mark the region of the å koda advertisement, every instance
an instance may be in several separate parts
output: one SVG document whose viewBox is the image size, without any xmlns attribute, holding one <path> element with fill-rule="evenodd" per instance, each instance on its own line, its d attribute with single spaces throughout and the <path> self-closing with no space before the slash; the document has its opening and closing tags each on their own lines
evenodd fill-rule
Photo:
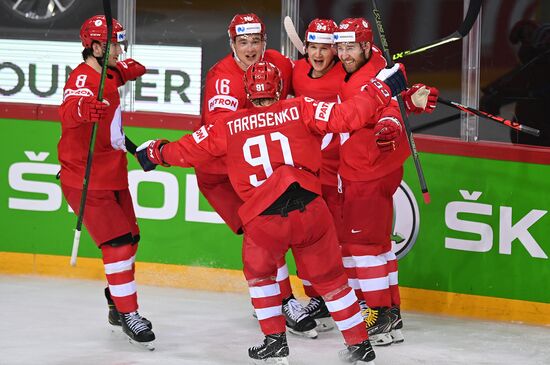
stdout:
<svg viewBox="0 0 550 365">
<path fill-rule="evenodd" d="M 406 287 L 550 303 L 550 239 L 548 234 L 550 225 L 550 199 L 545 192 L 550 176 L 550 166 L 438 154 L 422 153 L 422 160 L 432 199 L 429 205 L 422 203 L 415 171 L 411 162 L 407 162 L 404 180 L 395 195 L 395 211 L 392 237 L 400 266 L 399 276 L 400 284 Z M 2 178 L 0 191 L 2 235 L 0 251 L 69 256 L 76 218 L 64 201 L 56 175 L 59 169 L 56 153 L 56 145 L 60 135 L 60 123 L 52 122 L 0 119 L 5 136 L 0 162 Z M 138 261 L 241 270 L 241 237 L 232 234 L 199 193 L 193 169 L 161 168 L 145 174 L 130 157 L 129 182 L 142 235 Z M 157 138 L 177 139 L 185 132 L 139 128 L 126 128 L 127 135 L 136 142 Z M 80 257 L 99 257 L 98 250 L 84 231 L 79 253 Z M 290 269 L 295 272 L 291 262 Z"/>
</svg>

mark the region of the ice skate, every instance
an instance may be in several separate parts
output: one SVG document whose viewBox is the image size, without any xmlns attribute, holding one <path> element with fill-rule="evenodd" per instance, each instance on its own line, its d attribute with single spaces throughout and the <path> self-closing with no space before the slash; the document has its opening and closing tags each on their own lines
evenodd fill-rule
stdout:
<svg viewBox="0 0 550 365">
<path fill-rule="evenodd" d="M 313 339 L 317 338 L 318 334 L 315 328 L 317 325 L 314 319 L 307 314 L 301 304 L 292 296 L 285 300 L 284 299 L 282 310 L 286 320 L 286 328 L 293 334 Z"/>
<path fill-rule="evenodd" d="M 288 365 L 289 350 L 286 338 L 286 333 L 282 333 L 267 335 L 264 339 L 263 343 L 257 346 L 250 347 L 248 350 L 249 356 L 254 364 Z"/>
<path fill-rule="evenodd" d="M 113 301 L 108 287 L 106 287 L 104 291 L 107 301 L 109 310 L 108 317 L 108 321 L 111 325 L 116 326 L 122 326 L 120 318 L 120 315 Z M 149 329 L 153 328 L 152 324 L 147 318 L 143 317 L 140 316 Z"/>
<path fill-rule="evenodd" d="M 315 321 L 317 325 L 315 329 L 318 332 L 325 332 L 330 330 L 334 328 L 335 324 L 325 303 L 322 297 L 312 297 L 307 305 L 303 310 L 312 317 Z"/>
<path fill-rule="evenodd" d="M 386 346 L 391 345 L 393 341 L 390 332 L 391 332 L 392 324 L 388 309 L 384 311 L 382 308 L 369 308 L 362 300 L 360 303 L 361 309 L 361 313 L 366 324 L 370 341 L 373 346 Z"/>
<path fill-rule="evenodd" d="M 403 326 L 402 318 L 400 312 L 400 308 L 397 306 L 393 306 L 388 310 L 392 325 L 390 334 L 394 343 L 400 343 L 404 342 L 404 337 L 401 330 Z"/>
<path fill-rule="evenodd" d="M 376 356 L 374 351 L 369 340 L 366 340 L 361 343 L 354 345 L 347 346 L 347 349 L 343 350 L 339 352 L 339 357 L 342 362 L 346 363 L 366 365 L 375 365 L 373 360 L 374 360 Z"/>
<path fill-rule="evenodd" d="M 126 313 L 120 313 L 121 320 L 123 333 L 126 335 L 131 343 L 142 346 L 147 349 L 151 351 L 155 349 L 153 342 L 155 340 L 155 336 L 151 329 L 147 325 L 143 319 L 137 311 L 136 312 Z"/>
</svg>

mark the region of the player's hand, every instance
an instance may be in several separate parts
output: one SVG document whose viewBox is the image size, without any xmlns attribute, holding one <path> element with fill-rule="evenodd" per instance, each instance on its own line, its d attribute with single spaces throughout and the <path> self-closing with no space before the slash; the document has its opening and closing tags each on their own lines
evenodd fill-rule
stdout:
<svg viewBox="0 0 550 365">
<path fill-rule="evenodd" d="M 124 83 L 135 80 L 146 73 L 146 68 L 141 64 L 133 59 L 129 58 L 122 61 L 116 62 L 116 69 L 120 75 L 122 82 Z"/>
<path fill-rule="evenodd" d="M 399 94 L 403 91 L 407 89 L 407 81 L 404 64 L 399 63 L 395 63 L 393 67 L 389 68 L 382 69 L 376 76 L 377 79 L 384 82 L 391 90 L 391 96 L 395 96 Z"/>
<path fill-rule="evenodd" d="M 402 93 L 403 100 L 405 104 L 408 113 L 414 113 L 418 114 L 424 112 L 431 113 L 435 110 L 439 93 L 438 89 L 434 87 L 430 87 L 423 84 L 414 84 L 411 88 L 407 90 Z"/>
<path fill-rule="evenodd" d="M 98 101 L 95 96 L 88 96 L 86 97 L 81 97 L 77 104 L 77 112 L 82 121 L 87 122 L 92 122 L 96 123 L 100 121 L 100 120 L 106 112 L 109 105 L 108 100 Z"/>
<path fill-rule="evenodd" d="M 163 161 L 162 156 L 162 149 L 165 144 L 170 142 L 166 140 L 163 139 L 159 140 L 150 140 L 144 143 L 137 147 L 136 152 L 136 157 L 141 166 L 144 171 L 150 171 L 155 169 L 157 165 L 161 165 L 166 167 L 171 166 Z"/>
<path fill-rule="evenodd" d="M 378 148 L 383 152 L 391 152 L 395 150 L 398 146 L 398 140 L 402 132 L 402 128 L 400 122 L 394 117 L 387 116 L 382 118 L 374 125 L 374 131 Z"/>
</svg>

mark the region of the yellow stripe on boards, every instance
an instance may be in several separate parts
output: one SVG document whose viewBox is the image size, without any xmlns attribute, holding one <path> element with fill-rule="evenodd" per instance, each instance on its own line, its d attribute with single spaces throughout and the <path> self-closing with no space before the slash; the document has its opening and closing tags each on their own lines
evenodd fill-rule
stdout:
<svg viewBox="0 0 550 365">
<path fill-rule="evenodd" d="M 400 290 L 403 310 L 424 312 L 436 314 L 459 316 L 489 320 L 497 320 L 550 326 L 550 304 L 483 296 L 401 287 Z M 136 279 L 138 284 L 185 288 L 189 289 L 249 293 L 242 271 L 223 269 L 152 263 L 136 262 Z M 76 267 L 70 267 L 68 256 L 41 255 L 18 253 L 0 252 L 0 274 L 41 275 L 83 279 L 105 280 L 103 265 L 101 259 L 78 258 Z M 292 274 L 291 281 L 294 293 L 298 297 L 305 298 L 301 280 Z"/>
</svg>

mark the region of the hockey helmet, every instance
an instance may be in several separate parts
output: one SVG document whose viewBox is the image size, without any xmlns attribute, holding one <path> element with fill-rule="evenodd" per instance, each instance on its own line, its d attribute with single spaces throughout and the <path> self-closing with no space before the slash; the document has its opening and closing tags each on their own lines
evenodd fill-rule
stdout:
<svg viewBox="0 0 550 365">
<path fill-rule="evenodd" d="M 230 39 L 234 40 L 236 36 L 250 34 L 260 34 L 264 40 L 266 36 L 266 30 L 265 25 L 261 19 L 257 15 L 253 13 L 247 14 L 236 14 L 231 21 L 228 28 L 228 34 Z"/>
<path fill-rule="evenodd" d="M 86 20 L 81 27 L 80 32 L 80 37 L 82 44 L 85 48 L 91 48 L 93 41 L 103 43 L 107 43 L 107 23 L 104 15 L 96 15 Z M 122 25 L 115 19 L 113 19 L 111 41 L 113 44 L 117 43 L 127 46 L 126 37 L 126 32 Z"/>
<path fill-rule="evenodd" d="M 247 94 L 248 99 L 251 100 L 266 98 L 272 99 L 279 98 L 282 87 L 282 82 L 279 69 L 272 63 L 264 61 L 260 61 L 249 66 L 244 75 L 245 90 Z"/>
<path fill-rule="evenodd" d="M 337 31 L 338 27 L 336 23 L 332 20 L 328 19 L 322 19 L 316 18 L 310 22 L 306 30 L 305 35 L 304 43 L 306 44 L 310 42 L 315 43 L 334 44 L 334 40 L 333 33 Z"/>
<path fill-rule="evenodd" d="M 372 44 L 373 40 L 373 36 L 372 29 L 368 21 L 364 18 L 346 18 L 340 22 L 338 29 L 334 34 L 334 43 L 361 42 L 368 42 Z"/>
</svg>

